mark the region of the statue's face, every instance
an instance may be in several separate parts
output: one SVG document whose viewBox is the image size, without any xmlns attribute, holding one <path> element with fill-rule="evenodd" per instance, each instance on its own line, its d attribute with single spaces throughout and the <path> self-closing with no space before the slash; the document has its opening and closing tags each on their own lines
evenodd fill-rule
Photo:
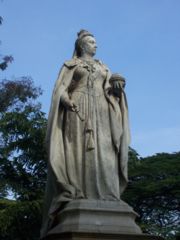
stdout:
<svg viewBox="0 0 180 240">
<path fill-rule="evenodd" d="M 96 53 L 97 46 L 95 38 L 91 36 L 87 36 L 85 37 L 84 38 L 82 44 L 82 51 L 87 54 L 91 56 L 94 56 Z"/>
</svg>

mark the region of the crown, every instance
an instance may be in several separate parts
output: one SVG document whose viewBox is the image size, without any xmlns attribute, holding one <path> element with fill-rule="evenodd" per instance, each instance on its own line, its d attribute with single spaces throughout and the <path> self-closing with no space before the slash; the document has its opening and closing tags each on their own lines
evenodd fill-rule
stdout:
<svg viewBox="0 0 180 240">
<path fill-rule="evenodd" d="M 78 39 L 81 39 L 85 37 L 86 36 L 90 36 L 94 37 L 93 34 L 92 34 L 86 30 L 83 29 L 81 30 L 77 33 Z"/>
</svg>

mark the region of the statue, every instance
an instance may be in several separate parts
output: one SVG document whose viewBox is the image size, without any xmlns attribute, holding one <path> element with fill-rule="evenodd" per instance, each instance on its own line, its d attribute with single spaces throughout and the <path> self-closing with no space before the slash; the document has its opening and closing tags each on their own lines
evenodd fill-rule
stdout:
<svg viewBox="0 0 180 240">
<path fill-rule="evenodd" d="M 42 237 L 55 225 L 56 217 L 66 203 L 77 199 L 98 200 L 114 202 L 119 201 L 122 193 L 126 187 L 127 183 L 127 173 L 128 151 L 129 140 L 128 111 L 126 98 L 124 90 L 125 84 L 125 79 L 118 74 L 112 74 L 106 65 L 94 58 L 97 47 L 95 38 L 91 33 L 85 30 L 81 30 L 78 34 L 72 59 L 65 62 L 60 72 L 54 88 L 48 121 L 47 134 L 47 144 L 49 161 L 48 166 L 48 177 L 46 191 L 46 198 L 44 220 L 42 231 Z"/>
</svg>

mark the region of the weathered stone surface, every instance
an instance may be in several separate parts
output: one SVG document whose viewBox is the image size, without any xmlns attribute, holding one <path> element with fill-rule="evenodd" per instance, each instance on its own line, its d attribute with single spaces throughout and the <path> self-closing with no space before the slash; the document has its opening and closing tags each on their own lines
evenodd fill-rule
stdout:
<svg viewBox="0 0 180 240">
<path fill-rule="evenodd" d="M 130 138 L 128 116 L 128 109 L 126 97 L 124 89 L 125 85 L 125 79 L 118 74 L 112 74 L 108 67 L 99 60 L 94 58 L 97 46 L 95 37 L 89 32 L 85 30 L 81 30 L 78 34 L 74 51 L 73 58 L 63 64 L 54 88 L 48 120 L 46 139 L 48 157 L 49 161 L 48 168 L 48 174 L 43 221 L 41 232 L 41 237 L 44 237 L 56 224 L 57 229 L 62 231 L 70 227 L 73 232 L 75 228 L 84 231 L 89 231 L 91 223 L 95 223 L 91 231 L 95 229 L 99 231 L 116 231 L 118 221 L 124 224 L 119 224 L 119 229 L 132 232 L 134 228 L 137 229 L 132 223 L 136 213 L 127 209 L 125 214 L 120 212 L 119 205 L 116 213 L 115 207 L 106 211 L 102 209 L 92 209 L 93 202 L 87 206 L 84 205 L 77 209 L 73 206 L 73 210 L 67 208 L 61 211 L 65 201 L 75 205 L 74 200 L 83 199 L 96 200 L 117 201 L 121 202 L 121 195 L 127 186 L 128 178 L 127 170 L 128 164 L 128 149 Z M 63 220 L 60 225 L 57 220 L 59 215 Z M 126 227 L 123 222 L 127 222 L 130 227 Z M 78 220 L 81 224 L 77 224 Z"/>
<path fill-rule="evenodd" d="M 158 236 L 149 235 L 143 234 L 112 234 L 94 233 L 62 233 L 64 234 L 60 234 L 47 237 L 46 240 L 84 240 L 96 240 L 94 239 L 101 240 L 163 240 L 163 238 Z"/>
<path fill-rule="evenodd" d="M 135 222 L 135 219 L 137 215 L 129 205 L 122 201 L 111 201 L 89 200 L 75 200 L 68 203 L 59 214 L 57 220 L 60 223 L 57 225 L 48 232 L 49 236 L 56 234 L 65 233 L 79 233 L 77 232 L 84 233 L 92 233 L 123 234 L 140 234 L 141 230 Z"/>
<path fill-rule="evenodd" d="M 141 229 L 136 225 L 135 220 L 137 215 L 129 205 L 122 201 L 113 202 L 113 201 L 86 200 L 74 200 L 66 205 L 62 211 L 59 214 L 58 218 L 59 224 L 55 227 L 50 230 L 44 240 L 94 240 L 92 239 L 106 240 L 164 240 L 161 237 L 142 234 Z"/>
</svg>

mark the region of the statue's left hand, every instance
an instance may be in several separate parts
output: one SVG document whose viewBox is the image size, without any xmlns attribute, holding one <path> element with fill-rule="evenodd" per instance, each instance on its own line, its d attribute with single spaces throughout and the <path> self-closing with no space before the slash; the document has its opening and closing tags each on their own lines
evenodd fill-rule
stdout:
<svg viewBox="0 0 180 240">
<path fill-rule="evenodd" d="M 124 87 L 122 83 L 123 82 L 121 82 L 118 80 L 114 80 L 112 83 L 112 92 L 114 96 L 120 98 L 122 92 Z"/>
</svg>

